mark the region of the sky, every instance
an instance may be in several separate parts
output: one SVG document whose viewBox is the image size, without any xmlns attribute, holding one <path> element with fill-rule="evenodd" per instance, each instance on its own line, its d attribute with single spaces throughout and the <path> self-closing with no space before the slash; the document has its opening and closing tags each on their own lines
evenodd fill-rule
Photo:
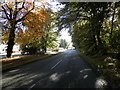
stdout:
<svg viewBox="0 0 120 90">
<path fill-rule="evenodd" d="M 68 30 L 64 30 L 64 29 L 59 33 L 61 34 L 60 39 L 64 39 L 68 42 L 73 42 L 71 40 L 71 36 L 69 35 Z"/>
<path fill-rule="evenodd" d="M 60 33 L 61 37 L 60 35 L 60 39 L 65 39 L 67 42 L 72 43 L 71 36 L 69 34 L 67 29 L 63 29 Z M 58 2 L 54 0 L 52 0 L 54 1 L 49 3 L 53 6 L 52 9 L 56 12 L 61 8 L 65 6 L 62 5 L 55 5 L 60 3 Z"/>
<path fill-rule="evenodd" d="M 52 8 L 51 9 L 53 9 L 56 13 L 59 9 L 63 7 L 63 5 L 56 5 L 59 4 L 59 2 L 57 2 L 57 0 L 47 0 L 49 4 L 50 3 L 52 5 Z M 68 31 L 64 29 L 60 32 L 61 36 L 60 36 L 60 39 L 66 39 L 66 41 L 68 41 L 69 43 L 71 43 L 71 36 L 69 36 Z M 5 0 L 5 1 L 14 1 L 14 0 Z M 26 1 L 32 1 L 32 0 L 26 0 Z M 38 1 L 40 1 L 38 0 Z M 1 1 L 1 0 L 0 0 Z M 19 1 L 19 0 L 18 0 Z M 20 1 L 21 1 L 21 0 Z"/>
</svg>

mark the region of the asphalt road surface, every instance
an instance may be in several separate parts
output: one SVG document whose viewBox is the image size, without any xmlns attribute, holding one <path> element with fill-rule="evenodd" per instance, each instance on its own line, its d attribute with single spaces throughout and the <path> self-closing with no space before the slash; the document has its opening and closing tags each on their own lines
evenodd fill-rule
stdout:
<svg viewBox="0 0 120 90">
<path fill-rule="evenodd" d="M 78 54 L 75 50 L 68 50 L 70 51 L 66 51 L 63 53 L 38 61 L 25 65 L 10 71 L 4 72 L 2 75 L 2 89 L 5 90 L 12 90 L 20 88 L 23 89 L 28 90 L 32 90 L 36 88 L 102 88 L 106 86 L 107 84 L 107 82 L 101 78 L 96 76 L 96 75 L 94 72 L 84 61 Z"/>
</svg>

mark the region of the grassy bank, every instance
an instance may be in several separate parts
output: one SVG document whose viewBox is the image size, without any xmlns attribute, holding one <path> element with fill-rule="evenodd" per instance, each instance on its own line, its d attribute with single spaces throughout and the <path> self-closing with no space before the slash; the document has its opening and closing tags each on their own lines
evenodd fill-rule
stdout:
<svg viewBox="0 0 120 90">
<path fill-rule="evenodd" d="M 1 60 L 2 62 L 2 71 L 5 71 L 18 67 L 32 62 L 44 59 L 51 56 L 59 54 L 60 53 L 55 53 L 57 54 L 44 54 L 30 55 L 18 56 L 10 58 L 6 58 Z"/>
<path fill-rule="evenodd" d="M 80 56 L 87 62 L 88 62 L 92 67 L 93 68 L 101 74 L 109 83 L 112 88 L 120 88 L 120 67 L 119 69 L 120 62 L 119 64 L 118 59 L 112 58 L 108 56 L 104 56 L 96 57 L 87 56 L 79 52 Z"/>
</svg>

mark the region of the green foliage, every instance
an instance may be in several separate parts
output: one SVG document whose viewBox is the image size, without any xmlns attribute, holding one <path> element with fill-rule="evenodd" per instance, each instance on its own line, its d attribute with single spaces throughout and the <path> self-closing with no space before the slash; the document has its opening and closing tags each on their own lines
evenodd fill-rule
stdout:
<svg viewBox="0 0 120 90">
<path fill-rule="evenodd" d="M 38 47 L 32 46 L 28 47 L 23 47 L 22 50 L 23 50 L 22 54 L 26 54 L 24 53 L 32 55 L 37 53 Z"/>
<path fill-rule="evenodd" d="M 60 46 L 58 47 L 63 47 L 61 48 L 67 49 L 69 45 L 67 41 L 65 39 L 61 39 L 60 42 Z"/>
<path fill-rule="evenodd" d="M 120 3 L 118 2 L 112 3 L 103 2 L 105 3 L 94 3 L 90 2 L 82 3 L 76 2 L 72 3 L 72 2 L 70 3 L 62 3 L 66 6 L 59 12 L 58 19 L 59 17 L 58 27 L 59 25 L 60 29 L 65 28 L 69 28 L 71 33 L 74 45 L 82 52 L 83 52 L 88 55 L 95 55 L 100 56 L 105 55 L 108 53 L 114 53 L 119 54 L 120 50 L 120 45 L 119 41 L 120 35 L 120 25 L 119 27 L 120 21 L 119 22 L 120 16 L 120 7 L 119 9 Z M 70 29 L 72 28 L 73 30 Z"/>
<path fill-rule="evenodd" d="M 58 47 L 58 42 L 57 38 L 58 36 L 56 31 L 54 31 L 54 24 L 53 26 L 51 22 L 51 25 L 50 26 L 46 26 L 44 29 L 45 35 L 40 38 L 40 46 L 43 51 L 46 52 L 47 49 L 52 49 Z M 55 21 L 51 21 L 53 22 Z"/>
<path fill-rule="evenodd" d="M 24 51 L 28 52 L 28 54 L 35 54 L 39 52 L 40 53 L 44 53 L 48 50 L 46 49 L 52 49 L 58 46 L 58 42 L 57 37 L 57 35 L 58 37 L 57 32 L 54 31 L 54 23 L 56 20 L 54 19 L 55 15 L 54 14 L 49 8 L 45 8 L 45 12 L 46 10 L 48 14 L 49 14 L 49 18 L 45 19 L 47 21 L 43 23 L 40 23 L 43 18 L 40 16 L 39 15 L 43 14 L 42 16 L 46 16 L 44 15 L 46 13 L 36 13 L 38 14 L 32 17 L 35 17 L 31 19 L 34 19 L 29 22 L 27 22 L 28 24 L 28 27 L 31 28 L 27 33 L 27 29 L 23 36 L 25 36 L 24 39 L 20 39 L 22 40 L 21 47 L 21 49 L 22 47 Z M 36 21 L 37 16 L 38 16 L 40 20 L 39 20 L 40 22 L 39 23 L 35 23 Z M 31 23 L 32 22 L 33 24 L 35 24 L 34 28 L 32 24 L 32 29 L 29 25 Z M 36 28 L 36 25 L 38 26 L 38 28 Z M 42 27 L 42 29 L 40 28 L 39 27 L 40 26 Z M 54 15 L 50 15 L 51 13 Z M 42 32 L 39 31 L 43 30 L 42 31 Z M 41 24 L 39 25 L 36 24 Z M 19 35 L 18 38 L 20 37 Z M 48 11 L 49 9 L 49 13 Z M 27 45 L 27 49 L 26 47 Z M 25 47 L 25 51 L 24 49 Z M 38 31 L 40 32 L 37 32 Z"/>
<path fill-rule="evenodd" d="M 85 53 L 82 55 L 89 55 L 95 58 L 93 59 L 86 58 L 86 59 L 93 67 L 98 69 L 103 76 L 108 80 L 109 80 L 112 86 L 115 87 L 120 87 L 120 82 L 119 84 L 120 78 L 120 38 L 120 2 L 108 3 L 88 3 L 90 2 L 83 3 L 73 2 L 75 3 L 70 2 L 72 3 L 62 3 L 66 6 L 59 12 L 61 16 L 58 16 L 59 20 L 58 26 L 59 24 L 60 29 L 65 28 L 70 28 L 71 31 L 70 32 L 72 36 L 72 40 L 75 46 L 80 52 L 81 53 Z M 71 29 L 72 27 L 72 31 Z"/>
</svg>

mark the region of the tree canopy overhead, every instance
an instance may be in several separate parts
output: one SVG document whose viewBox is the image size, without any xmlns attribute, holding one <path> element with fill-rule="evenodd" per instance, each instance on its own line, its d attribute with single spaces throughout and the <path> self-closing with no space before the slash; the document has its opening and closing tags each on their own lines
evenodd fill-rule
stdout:
<svg viewBox="0 0 120 90">
<path fill-rule="evenodd" d="M 61 30 L 63 28 L 69 28 L 72 35 L 74 44 L 80 49 L 80 50 L 89 54 L 102 54 L 100 55 L 110 52 L 110 50 L 116 51 L 118 49 L 114 48 L 114 50 L 112 44 L 113 42 L 116 43 L 118 44 L 115 46 L 119 46 L 118 42 L 120 41 L 116 39 L 117 41 L 115 42 L 115 38 L 114 35 L 117 35 L 118 37 L 120 36 L 116 34 L 119 32 L 119 17 L 118 19 L 120 12 L 119 14 L 119 9 L 120 3 L 118 2 L 113 3 L 111 2 L 74 2 L 63 2 L 62 4 L 66 5 L 65 6 L 62 10 L 59 11 L 58 17 L 58 21 L 57 25 L 59 26 L 59 30 Z"/>
</svg>

